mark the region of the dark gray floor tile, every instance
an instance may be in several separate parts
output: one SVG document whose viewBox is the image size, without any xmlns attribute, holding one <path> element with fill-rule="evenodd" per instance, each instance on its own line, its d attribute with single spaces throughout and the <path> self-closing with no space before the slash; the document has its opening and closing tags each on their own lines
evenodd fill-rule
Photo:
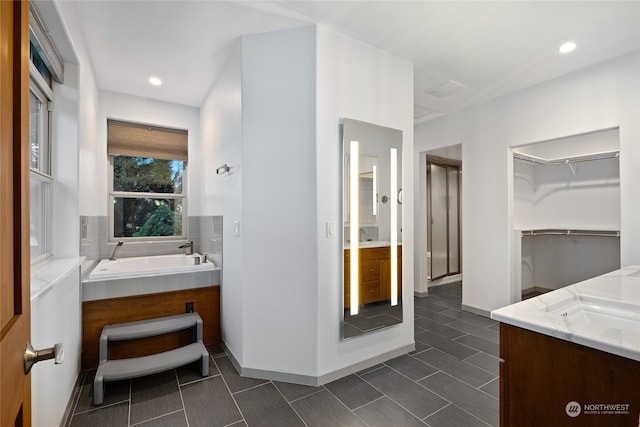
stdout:
<svg viewBox="0 0 640 427">
<path fill-rule="evenodd" d="M 224 426 L 242 420 L 242 416 L 237 407 L 221 376 L 216 376 L 200 381 L 191 383 L 181 387 L 181 391 L 187 417 L 190 427 L 206 427 Z"/>
<path fill-rule="evenodd" d="M 360 335 L 366 332 L 362 330 L 349 323 L 344 323 L 343 326 L 343 336 L 345 339 Z"/>
<path fill-rule="evenodd" d="M 477 418 L 455 405 L 451 404 L 440 411 L 426 418 L 425 421 L 432 427 L 449 427 L 453 426 L 476 427 L 487 427 L 486 423 Z"/>
<path fill-rule="evenodd" d="M 462 360 L 478 353 L 478 350 L 469 347 L 438 335 L 429 331 L 426 331 L 415 335 L 416 342 L 421 342 L 428 346 L 436 348 L 446 352 Z"/>
<path fill-rule="evenodd" d="M 499 375 L 499 359 L 493 356 L 489 355 L 485 353 L 480 352 L 464 360 L 466 362 L 476 366 L 480 368 L 490 372 L 497 376 Z"/>
<path fill-rule="evenodd" d="M 466 411 L 485 422 L 493 426 L 497 426 L 499 422 L 499 400 L 452 377 L 442 372 L 440 372 L 420 381 L 420 384 L 432 390 Z"/>
<path fill-rule="evenodd" d="M 333 395 L 328 390 L 323 390 L 319 392 L 295 401 L 291 405 L 308 427 L 339 426 L 357 426 L 366 427 L 366 424 L 359 419 L 348 409 Z"/>
<path fill-rule="evenodd" d="M 441 312 L 436 311 L 421 307 L 414 307 L 415 314 L 416 312 L 420 317 L 429 319 L 444 324 L 454 321 L 456 319 L 451 317 L 447 316 Z"/>
<path fill-rule="evenodd" d="M 187 427 L 187 423 L 184 410 L 179 410 L 181 411 L 176 412 L 135 425 L 135 427 Z"/>
<path fill-rule="evenodd" d="M 446 325 L 460 330 L 462 330 L 487 341 L 497 344 L 499 344 L 499 333 L 486 327 L 462 320 L 456 320 Z"/>
<path fill-rule="evenodd" d="M 481 387 L 479 388 L 482 390 L 495 397 L 499 400 L 500 390 L 500 380 L 501 379 L 497 378 L 496 379 L 488 383 Z"/>
<path fill-rule="evenodd" d="M 477 337 L 471 334 L 467 335 L 454 340 L 457 342 L 479 350 L 499 358 L 499 343 L 493 343 Z"/>
<path fill-rule="evenodd" d="M 497 322 L 489 326 L 488 327 L 488 328 L 499 332 L 500 328 L 500 324 L 501 323 Z"/>
<path fill-rule="evenodd" d="M 370 402 L 382 396 L 380 392 L 364 381 L 358 376 L 354 375 L 350 375 L 324 385 L 330 391 L 350 409 L 354 409 Z M 379 369 L 377 369 L 363 375 L 368 375 L 372 372 L 377 372 Z M 384 367 L 380 369 L 385 369 Z"/>
<path fill-rule="evenodd" d="M 129 410 L 128 403 L 121 403 L 74 415 L 71 420 L 70 427 L 84 427 L 88 426 L 97 427 L 128 427 L 128 422 Z"/>
<path fill-rule="evenodd" d="M 253 387 L 268 382 L 267 380 L 256 379 L 240 376 L 231 362 L 228 357 L 222 357 L 220 358 L 215 358 L 214 361 L 217 366 L 219 371 L 223 376 L 231 392 L 233 393 Z"/>
<path fill-rule="evenodd" d="M 365 380 L 417 417 L 421 419 L 431 414 L 449 403 L 435 394 L 389 368 L 385 367 L 362 376 Z"/>
<path fill-rule="evenodd" d="M 468 312 L 457 309 L 450 309 L 441 313 L 453 318 L 476 324 L 480 326 L 488 327 L 496 324 L 496 322 L 488 317 L 483 316 Z"/>
<path fill-rule="evenodd" d="M 437 312 L 445 312 L 451 308 L 443 305 L 436 304 L 435 300 L 427 298 L 421 299 L 415 299 L 415 307 L 418 307 Z"/>
<path fill-rule="evenodd" d="M 226 427 L 247 427 L 247 425 L 245 421 L 243 420 L 229 425 Z"/>
<path fill-rule="evenodd" d="M 420 318 L 415 320 L 415 324 L 437 334 L 449 339 L 454 339 L 466 335 L 466 332 L 461 331 L 441 324 L 432 320 L 424 318 Z"/>
<path fill-rule="evenodd" d="M 300 398 L 307 396 L 316 392 L 323 389 L 321 387 L 317 387 L 290 383 L 273 381 L 273 383 L 280 392 L 289 403 Z"/>
<path fill-rule="evenodd" d="M 382 363 L 380 363 L 364 369 L 355 373 L 357 374 L 355 375 L 361 375 L 369 372 L 380 368 L 384 366 L 384 364 Z"/>
<path fill-rule="evenodd" d="M 199 362 L 195 362 L 176 369 L 176 372 L 178 376 L 178 381 L 180 385 L 199 380 L 206 378 L 201 375 L 200 364 Z M 209 376 L 219 375 L 220 373 L 217 367 L 213 361 L 212 357 L 209 357 Z"/>
<path fill-rule="evenodd" d="M 130 380 L 105 382 L 105 387 L 103 404 L 98 406 L 93 406 L 93 381 L 95 377 L 95 371 L 91 371 L 86 374 L 82 385 L 74 413 L 79 413 L 124 401 L 128 401 L 130 396 Z"/>
<path fill-rule="evenodd" d="M 387 397 L 383 397 L 356 410 L 355 413 L 367 423 L 371 427 L 387 427 L 391 426 L 414 427 L 423 427 L 426 425 L 413 415 Z"/>
<path fill-rule="evenodd" d="M 416 340 L 415 343 L 415 350 L 411 352 L 410 352 L 407 354 L 413 355 L 428 349 L 432 347 L 433 346 L 424 343 L 420 341 Z"/>
<path fill-rule="evenodd" d="M 436 302 L 433 304 L 442 306 L 448 308 L 456 309 L 460 310 L 461 308 L 461 302 L 460 298 L 444 298 Z"/>
<path fill-rule="evenodd" d="M 278 391 L 273 384 L 269 383 L 237 393 L 234 397 L 242 413 L 247 424 L 252 427 L 270 427 L 277 426 L 281 427 L 296 426 L 304 427 L 304 423 L 295 412 Z"/>
<path fill-rule="evenodd" d="M 182 402 L 178 388 L 175 370 L 168 371 L 144 377 L 132 379 L 131 388 L 130 424 L 134 424 L 164 415 L 178 410 L 183 409 Z"/>
<path fill-rule="evenodd" d="M 385 364 L 411 379 L 417 381 L 436 372 L 436 369 L 409 355 L 403 355 L 385 362 Z"/>
<path fill-rule="evenodd" d="M 217 343 L 219 344 L 215 344 L 207 346 L 207 348 L 211 356 L 215 357 L 214 358 L 227 356 L 226 355 L 226 354 L 222 345 L 223 344 Z"/>
<path fill-rule="evenodd" d="M 351 316 L 347 319 L 345 319 L 345 323 L 356 327 L 356 328 L 366 332 L 369 332 L 386 326 L 393 325 L 398 323 L 398 319 L 391 317 L 392 316 L 381 315 L 373 317 L 367 317 L 359 315 L 354 315 L 356 316 Z"/>
<path fill-rule="evenodd" d="M 430 365 L 443 371 L 475 387 L 479 387 L 494 379 L 495 375 L 464 362 L 448 354 L 437 349 L 431 349 L 418 354 L 415 357 Z"/>
</svg>

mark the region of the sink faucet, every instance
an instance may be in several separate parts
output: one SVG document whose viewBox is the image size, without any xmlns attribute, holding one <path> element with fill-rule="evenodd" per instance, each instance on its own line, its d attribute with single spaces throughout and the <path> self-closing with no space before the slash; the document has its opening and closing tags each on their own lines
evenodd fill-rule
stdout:
<svg viewBox="0 0 640 427">
<path fill-rule="evenodd" d="M 124 242 L 125 241 L 118 241 L 109 259 L 110 260 L 116 260 L 116 255 L 120 248 L 123 246 Z"/>
<path fill-rule="evenodd" d="M 193 241 L 187 241 L 187 242 L 177 248 L 184 249 L 186 255 L 192 255 L 193 253 Z"/>
</svg>

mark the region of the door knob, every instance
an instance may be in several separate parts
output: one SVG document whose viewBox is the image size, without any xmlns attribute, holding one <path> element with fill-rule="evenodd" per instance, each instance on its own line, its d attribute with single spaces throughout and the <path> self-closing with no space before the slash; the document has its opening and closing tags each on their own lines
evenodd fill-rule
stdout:
<svg viewBox="0 0 640 427">
<path fill-rule="evenodd" d="M 64 357 L 63 345 L 60 343 L 55 344 L 54 347 L 38 350 L 34 350 L 31 344 L 27 342 L 24 354 L 24 370 L 25 374 L 28 374 L 35 363 L 50 359 L 55 359 L 55 364 L 62 364 Z"/>
</svg>

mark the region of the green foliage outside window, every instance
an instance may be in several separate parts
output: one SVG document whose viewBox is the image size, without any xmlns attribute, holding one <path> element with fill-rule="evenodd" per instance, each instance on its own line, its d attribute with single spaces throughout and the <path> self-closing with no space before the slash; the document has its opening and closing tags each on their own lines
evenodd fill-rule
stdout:
<svg viewBox="0 0 640 427">
<path fill-rule="evenodd" d="M 182 235 L 182 203 L 184 163 L 180 161 L 139 157 L 113 156 L 114 223 L 114 237 L 177 236 Z"/>
</svg>

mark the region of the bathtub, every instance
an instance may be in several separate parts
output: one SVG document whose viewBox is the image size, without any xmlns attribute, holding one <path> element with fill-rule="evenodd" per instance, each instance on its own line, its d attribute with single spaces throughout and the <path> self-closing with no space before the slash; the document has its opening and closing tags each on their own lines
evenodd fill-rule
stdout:
<svg viewBox="0 0 640 427">
<path fill-rule="evenodd" d="M 195 258 L 201 258 L 200 254 L 186 255 L 182 254 L 123 258 L 113 260 L 103 259 L 96 266 L 83 280 L 83 301 L 87 301 L 136 295 L 164 292 L 216 285 L 220 285 L 220 268 L 210 261 L 205 261 L 195 265 Z"/>
</svg>

